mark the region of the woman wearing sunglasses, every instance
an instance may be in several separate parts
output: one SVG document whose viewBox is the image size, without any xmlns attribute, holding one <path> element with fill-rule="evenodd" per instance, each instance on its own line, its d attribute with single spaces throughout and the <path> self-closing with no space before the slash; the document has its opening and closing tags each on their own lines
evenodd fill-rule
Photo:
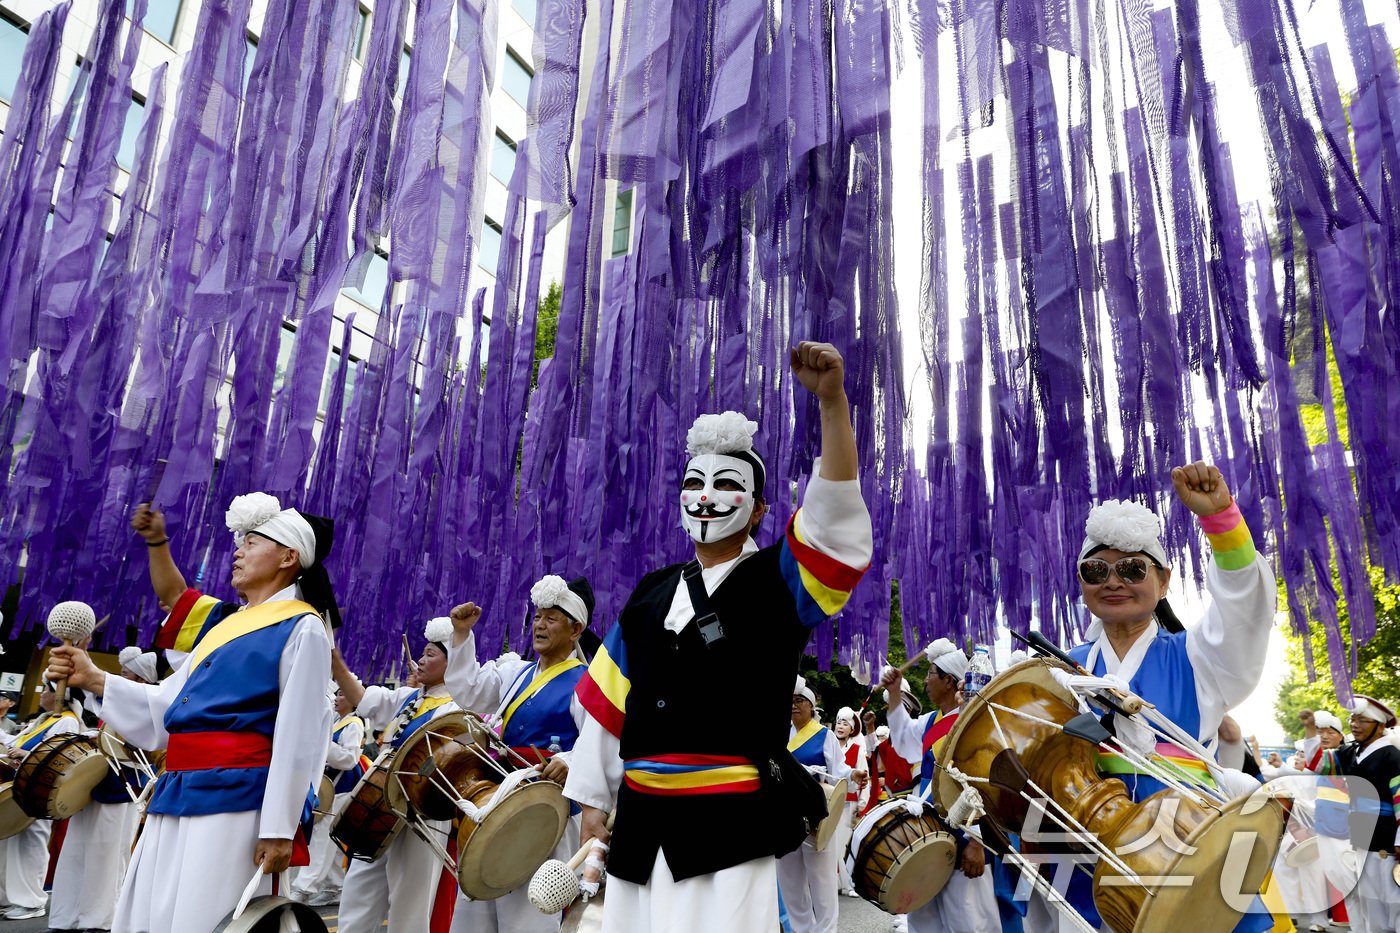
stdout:
<svg viewBox="0 0 1400 933">
<path fill-rule="evenodd" d="M 1076 572 L 1086 606 L 1093 617 L 1086 642 L 1069 653 L 1095 676 L 1115 675 L 1127 681 L 1133 691 L 1212 751 L 1223 716 L 1253 691 L 1261 677 L 1275 611 L 1276 583 L 1270 565 L 1257 553 L 1249 530 L 1218 468 L 1200 461 L 1171 470 L 1175 496 L 1195 515 L 1211 547 L 1212 559 L 1206 575 L 1209 603 L 1203 618 L 1193 628 L 1184 628 L 1164 599 L 1172 572 L 1161 539 L 1161 522 L 1155 514 L 1135 502 L 1109 500 L 1090 510 Z M 1183 765 L 1191 780 L 1203 783 L 1211 779 L 1204 767 L 1192 767 L 1193 757 L 1172 744 L 1161 742 L 1134 721 L 1115 715 L 1118 738 L 1145 753 L 1154 751 Z M 1099 771 L 1122 779 L 1137 802 L 1166 787 L 1121 756 L 1104 754 L 1099 759 Z M 1248 915 L 1236 930 L 1267 929 L 1273 922 L 1267 913 Z M 1071 884 L 1071 899 L 1091 923 L 1099 922 L 1090 897 L 1077 897 Z"/>
</svg>

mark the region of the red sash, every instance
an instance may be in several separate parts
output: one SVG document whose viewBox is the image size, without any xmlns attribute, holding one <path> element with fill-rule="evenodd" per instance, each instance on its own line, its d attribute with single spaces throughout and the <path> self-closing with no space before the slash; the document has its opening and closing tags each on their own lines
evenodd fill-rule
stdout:
<svg viewBox="0 0 1400 933">
<path fill-rule="evenodd" d="M 192 771 L 222 768 L 256 768 L 270 765 L 272 754 L 272 739 L 260 733 L 252 732 L 198 732 L 194 733 L 171 733 L 169 737 L 165 767 L 167 771 Z"/>
</svg>

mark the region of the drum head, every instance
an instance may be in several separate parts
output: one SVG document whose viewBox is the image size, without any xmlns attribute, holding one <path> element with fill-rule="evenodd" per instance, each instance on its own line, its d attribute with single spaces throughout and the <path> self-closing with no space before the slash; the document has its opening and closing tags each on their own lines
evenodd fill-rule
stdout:
<svg viewBox="0 0 1400 933">
<path fill-rule="evenodd" d="M 1254 897 L 1252 893 L 1260 891 L 1280 846 L 1286 815 L 1278 801 L 1258 793 L 1237 798 L 1224 806 L 1220 815 L 1180 840 L 1159 839 L 1151 844 L 1182 853 L 1169 861 L 1162 861 L 1158 879 L 1148 882 L 1155 896 L 1148 896 L 1134 884 L 1126 883 L 1101 860 L 1094 876 L 1093 897 L 1105 922 L 1115 930 L 1149 933 L 1164 930 L 1233 930 Z M 1191 884 L 1173 884 L 1172 878 L 1193 878 Z M 1233 893 L 1228 902 L 1223 889 Z"/>
<path fill-rule="evenodd" d="M 944 754 L 956 756 L 959 743 L 965 730 L 973 723 L 990 712 L 987 702 L 1009 688 L 1025 684 L 1062 702 L 1077 713 L 1079 701 L 1075 695 L 1055 681 L 1051 673 L 1052 667 L 1070 671 L 1062 662 L 1039 658 L 1018 664 L 995 677 L 961 707 L 957 720 L 944 741 Z M 948 812 L 961 793 L 963 787 L 941 767 L 936 790 L 937 799 L 944 812 Z M 1001 723 L 1014 714 L 998 712 Z M 1013 703 L 1001 705 L 1018 706 Z"/>
<path fill-rule="evenodd" d="M 1290 867 L 1297 868 L 1314 863 L 1319 857 L 1317 836 L 1312 836 L 1291 847 L 1283 856 L 1284 863 Z"/>
<path fill-rule="evenodd" d="M 62 819 L 72 816 L 90 803 L 92 799 L 92 792 L 111 770 L 104 755 L 96 753 L 76 762 L 59 778 L 49 799 L 49 810 L 54 819 Z"/>
<path fill-rule="evenodd" d="M 21 832 L 34 822 L 34 818 L 26 815 L 13 798 L 11 783 L 0 785 L 0 839 L 8 838 Z"/>
<path fill-rule="evenodd" d="M 1392 880 L 1400 887 L 1400 863 L 1398 863 L 1392 870 Z"/>
<path fill-rule="evenodd" d="M 318 822 L 330 812 L 335 796 L 335 785 L 329 778 L 323 775 L 318 790 L 317 801 L 315 810 L 314 821 Z"/>
<path fill-rule="evenodd" d="M 947 883 L 955 867 L 957 843 L 950 834 L 937 831 L 914 842 L 897 856 L 887 872 L 878 895 L 878 905 L 889 914 L 905 914 L 917 910 L 933 899 Z"/>
<path fill-rule="evenodd" d="M 480 825 L 464 817 L 458 836 L 458 878 L 461 891 L 474 900 L 488 900 L 498 898 L 525 884 L 551 854 L 562 836 L 569 816 L 569 808 L 559 785 L 549 781 L 532 781 L 519 786 L 495 806 Z"/>
<path fill-rule="evenodd" d="M 232 919 L 232 912 L 215 928 L 214 933 L 280 933 L 284 928 L 298 930 L 302 933 L 327 933 L 327 928 L 323 920 L 313 908 L 281 897 L 263 896 L 251 899 L 243 913 L 236 919 Z"/>
<path fill-rule="evenodd" d="M 847 780 L 841 779 L 834 785 L 827 788 L 828 800 L 828 814 L 819 825 L 815 833 L 815 846 L 818 851 L 823 850 L 834 835 L 845 812 L 846 797 L 848 786 Z"/>
</svg>

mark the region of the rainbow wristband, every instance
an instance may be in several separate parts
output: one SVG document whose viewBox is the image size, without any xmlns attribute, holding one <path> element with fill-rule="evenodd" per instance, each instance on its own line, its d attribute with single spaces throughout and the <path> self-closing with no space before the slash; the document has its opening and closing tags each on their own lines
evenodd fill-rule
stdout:
<svg viewBox="0 0 1400 933">
<path fill-rule="evenodd" d="M 1229 507 L 1217 513 L 1199 517 L 1199 523 L 1207 535 L 1218 567 L 1223 570 L 1237 570 L 1250 566 L 1255 560 L 1257 553 L 1250 533 L 1236 502 L 1232 498 Z"/>
</svg>

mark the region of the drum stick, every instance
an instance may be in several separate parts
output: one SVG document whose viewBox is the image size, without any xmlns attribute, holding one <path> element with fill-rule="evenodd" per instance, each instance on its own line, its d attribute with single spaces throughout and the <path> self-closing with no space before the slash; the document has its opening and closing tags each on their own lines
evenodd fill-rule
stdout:
<svg viewBox="0 0 1400 933">
<path fill-rule="evenodd" d="M 897 669 L 901 677 L 924 659 L 924 652 L 918 652 L 915 656 Z M 857 712 L 862 714 L 870 702 L 881 688 L 878 679 L 876 683 L 872 688 L 864 701 Z"/>
<path fill-rule="evenodd" d="M 1042 654 L 1051 656 L 1063 662 L 1083 676 L 1094 676 L 1079 664 L 1068 654 L 1055 645 L 1038 632 L 1032 630 L 1027 637 L 1012 631 L 1013 637 Z M 1145 702 L 1141 698 L 1116 688 L 1109 688 L 1106 696 L 1102 690 L 1098 695 L 1107 703 L 1115 707 L 1116 711 L 1129 715 L 1134 715 L 1141 711 Z"/>
<path fill-rule="evenodd" d="M 406 661 L 410 672 L 417 674 L 418 666 L 412 657 L 412 653 L 409 644 L 409 640 L 406 632 L 402 637 L 402 643 L 404 655 Z"/>
<path fill-rule="evenodd" d="M 591 838 L 586 840 L 578 851 L 572 856 L 567 864 L 571 871 L 577 871 L 586 859 L 597 839 Z M 612 831 L 616 811 L 614 809 L 607 817 L 605 828 L 610 832 Z"/>
</svg>

